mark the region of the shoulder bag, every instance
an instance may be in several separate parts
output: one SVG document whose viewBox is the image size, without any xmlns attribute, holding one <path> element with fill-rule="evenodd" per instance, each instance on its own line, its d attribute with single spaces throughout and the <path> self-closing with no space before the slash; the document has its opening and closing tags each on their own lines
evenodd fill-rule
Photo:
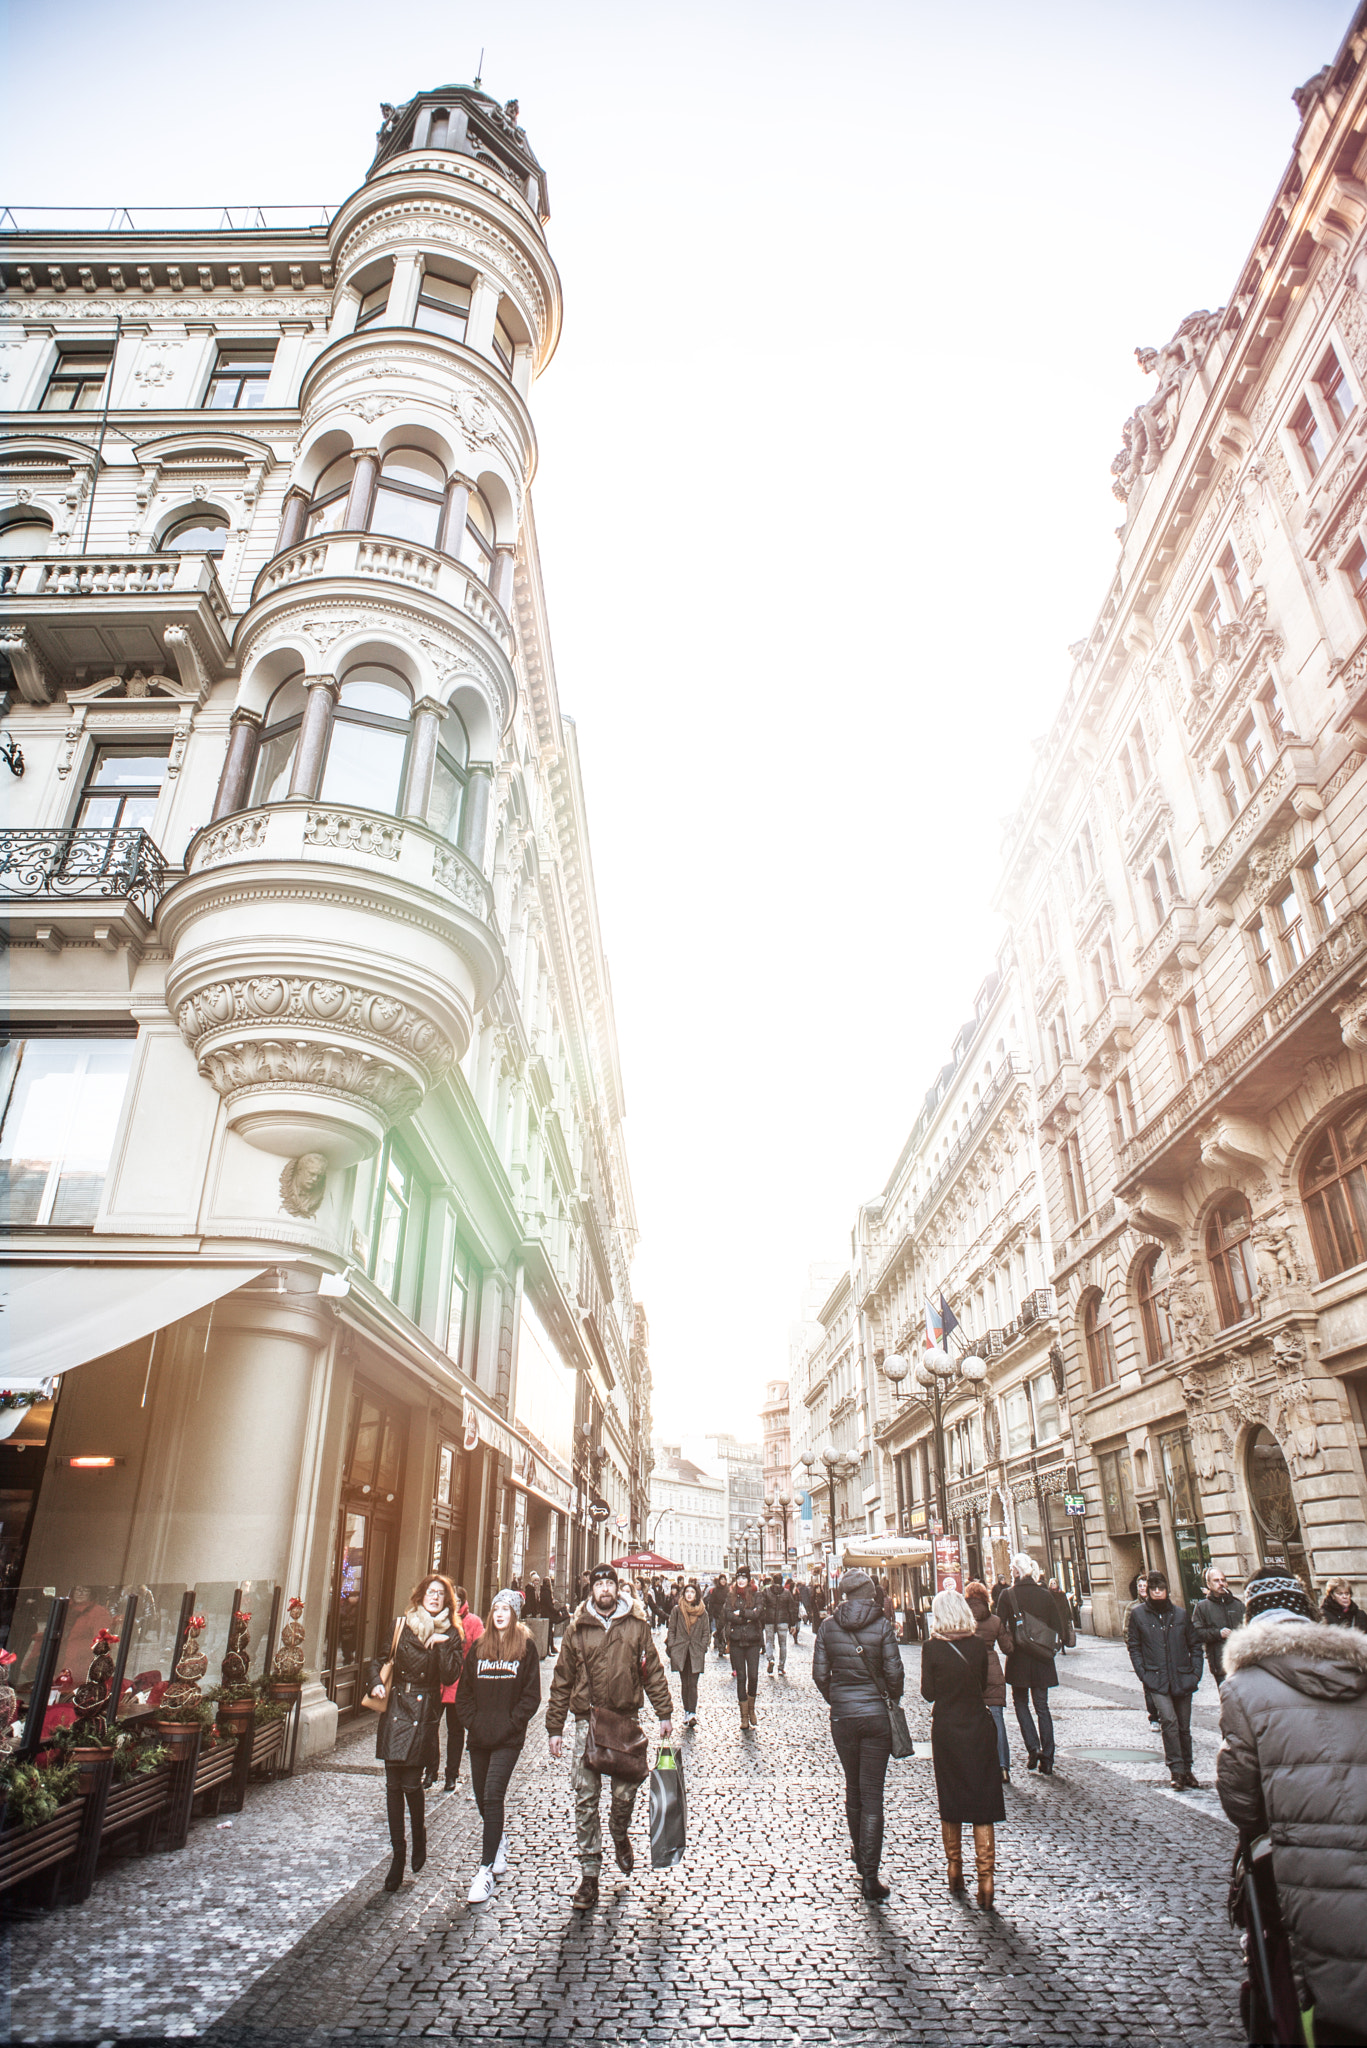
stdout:
<svg viewBox="0 0 1367 2048">
<path fill-rule="evenodd" d="M 373 1697 L 369 1686 L 364 1690 L 360 1703 L 365 1709 L 381 1715 L 387 1710 L 392 1684 L 393 1666 L 403 1622 L 402 1616 L 396 1621 L 393 1641 L 388 1659 L 380 1669 L 380 1682 L 383 1687 L 383 1697 Z"/>
<path fill-rule="evenodd" d="M 1058 1632 L 1040 1618 L 1024 1610 L 1017 1599 L 1013 1599 L 1013 1644 L 1016 1649 L 1042 1659 L 1053 1659 L 1058 1646 Z"/>
<path fill-rule="evenodd" d="M 850 1640 L 864 1664 L 872 1683 L 882 1699 L 888 1718 L 892 1757 L 902 1760 L 914 1754 L 914 1744 L 910 1734 L 904 1710 L 899 1700 L 892 1699 L 881 1681 L 881 1677 L 862 1646 L 852 1632 L 847 1631 Z"/>
<path fill-rule="evenodd" d="M 594 1772 L 638 1783 L 644 1781 L 650 1770 L 647 1738 L 636 1715 L 619 1712 L 594 1703 L 589 1665 L 584 1649 L 582 1624 L 576 1634 L 590 1705 L 584 1760 L 586 1767 Z"/>
</svg>

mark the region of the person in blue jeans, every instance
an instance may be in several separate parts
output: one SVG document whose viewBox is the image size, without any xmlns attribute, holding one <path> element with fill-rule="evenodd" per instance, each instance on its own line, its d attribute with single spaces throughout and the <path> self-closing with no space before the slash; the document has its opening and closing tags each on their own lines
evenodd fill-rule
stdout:
<svg viewBox="0 0 1367 2048">
<path fill-rule="evenodd" d="M 1031 1616 L 1057 1642 L 1057 1611 L 1048 1589 L 1039 1583 L 1036 1561 L 1023 1552 L 1011 1559 L 1013 1586 L 1000 1597 L 997 1612 L 1012 1642 L 1004 1676 L 1011 1689 L 1016 1718 L 1027 1749 L 1027 1769 L 1048 1776 L 1054 1772 L 1055 1734 L 1047 1692 L 1058 1684 L 1054 1655 L 1037 1644 L 1027 1646 L 1021 1626 L 1022 1617 Z"/>
</svg>

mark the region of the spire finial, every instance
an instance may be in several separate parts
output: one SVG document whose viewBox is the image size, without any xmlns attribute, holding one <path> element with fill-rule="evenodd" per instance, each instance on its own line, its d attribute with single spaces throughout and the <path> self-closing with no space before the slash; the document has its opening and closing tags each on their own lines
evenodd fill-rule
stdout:
<svg viewBox="0 0 1367 2048">
<path fill-rule="evenodd" d="M 485 52 L 484 48 L 481 48 L 479 63 L 474 81 L 474 88 L 477 90 L 482 87 L 482 69 L 484 60 Z"/>
</svg>

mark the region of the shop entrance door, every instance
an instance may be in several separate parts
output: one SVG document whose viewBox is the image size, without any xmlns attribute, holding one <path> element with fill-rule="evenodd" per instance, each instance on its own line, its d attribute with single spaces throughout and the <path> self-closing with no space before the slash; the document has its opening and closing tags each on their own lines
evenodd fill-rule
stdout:
<svg viewBox="0 0 1367 2048">
<path fill-rule="evenodd" d="M 394 1616 L 394 1553 L 401 1503 L 404 1427 L 403 1411 L 386 1406 L 382 1397 L 358 1384 L 352 1394 L 333 1560 L 323 1678 L 343 1720 L 358 1711 L 370 1659 L 387 1655 Z"/>
</svg>

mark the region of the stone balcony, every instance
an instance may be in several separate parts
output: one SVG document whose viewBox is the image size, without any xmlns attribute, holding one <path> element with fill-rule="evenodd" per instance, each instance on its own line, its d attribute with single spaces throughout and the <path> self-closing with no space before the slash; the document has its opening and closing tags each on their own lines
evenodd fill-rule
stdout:
<svg viewBox="0 0 1367 2048">
<path fill-rule="evenodd" d="M 1241 887 L 1248 858 L 1259 844 L 1292 816 L 1317 816 L 1324 806 L 1318 790 L 1314 749 L 1294 743 L 1282 748 L 1263 778 L 1221 840 L 1202 857 L 1210 875 L 1210 893 L 1217 902 L 1227 905 Z"/>
<path fill-rule="evenodd" d="M 1135 984 L 1140 1004 L 1147 1015 L 1156 1016 L 1159 1010 L 1158 982 L 1163 970 L 1173 965 L 1188 969 L 1199 964 L 1199 950 L 1195 943 L 1199 914 L 1190 906 L 1180 904 L 1172 908 L 1155 934 L 1135 955 Z"/>
<path fill-rule="evenodd" d="M 1143 1180 L 1173 1181 L 1194 1170 L 1201 1158 L 1200 1132 L 1217 1112 L 1264 1121 L 1309 1059 L 1340 1053 L 1363 1005 L 1358 999 L 1351 1018 L 1338 1015 L 1367 968 L 1367 913 L 1355 911 L 1332 926 L 1314 952 L 1192 1076 L 1120 1151 L 1117 1191 L 1127 1201 Z"/>
<path fill-rule="evenodd" d="M 285 1158 L 319 1153 L 330 1167 L 350 1164 L 377 1148 L 387 1128 L 411 1115 L 468 1047 L 475 1016 L 492 995 L 504 968 L 488 883 L 460 852 L 416 821 L 315 802 L 291 802 L 239 813 L 202 830 L 187 848 L 185 877 L 168 892 L 158 912 L 158 933 L 170 956 L 165 998 L 205 1076 L 226 1100 L 229 1126 L 254 1146 Z"/>
<path fill-rule="evenodd" d="M 176 669 L 184 688 L 199 700 L 229 664 L 232 617 L 211 556 L 200 554 L 131 554 L 81 555 L 0 562 L 0 650 L 8 656 L 21 696 L 31 704 L 51 702 L 57 677 L 82 672 L 106 675 L 136 667 L 148 672 Z"/>
<path fill-rule="evenodd" d="M 1083 1072 L 1090 1086 L 1096 1086 L 1101 1076 L 1104 1058 L 1110 1052 L 1128 1050 L 1133 1043 L 1137 1019 L 1136 1006 L 1127 993 L 1115 989 L 1109 996 L 1099 1012 L 1085 1030 Z"/>
<path fill-rule="evenodd" d="M 252 593 L 253 610 L 292 590 L 305 594 L 304 587 L 341 579 L 358 586 L 383 582 L 402 584 L 457 611 L 480 627 L 508 662 L 513 658 L 514 642 L 511 624 L 483 581 L 461 561 L 418 545 L 377 535 L 340 533 L 310 539 L 275 557 L 257 576 Z"/>
</svg>

